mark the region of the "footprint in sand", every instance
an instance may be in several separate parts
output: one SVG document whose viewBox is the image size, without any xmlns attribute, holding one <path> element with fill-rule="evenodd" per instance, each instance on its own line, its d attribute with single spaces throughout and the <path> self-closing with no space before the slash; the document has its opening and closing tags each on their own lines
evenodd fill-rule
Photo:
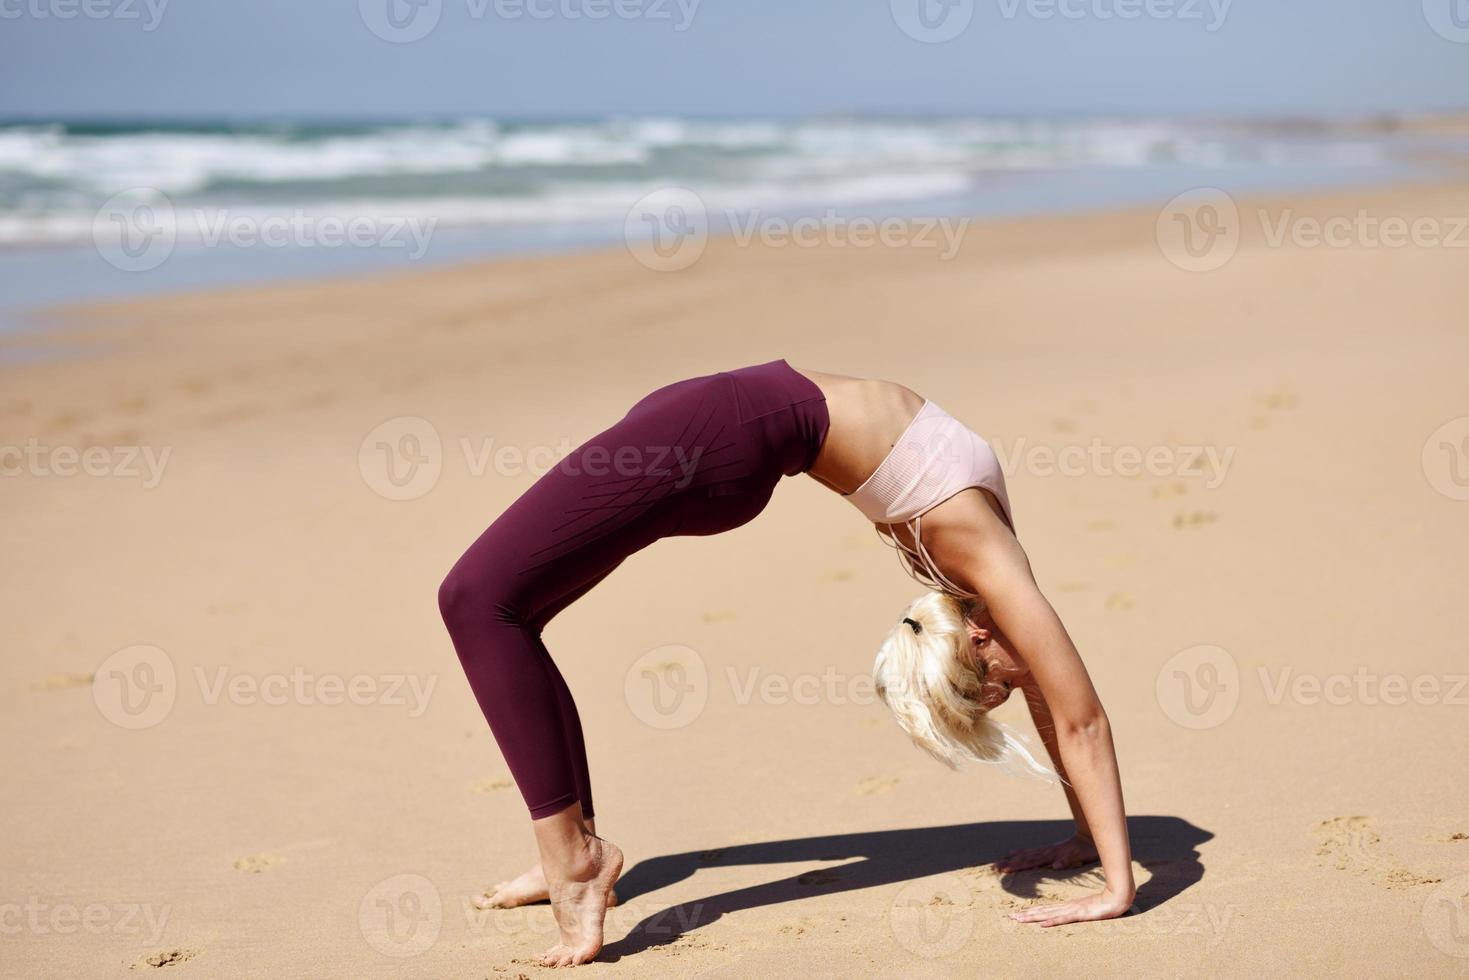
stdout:
<svg viewBox="0 0 1469 980">
<path fill-rule="evenodd" d="M 1291 410 L 1297 408 L 1299 404 L 1299 396 L 1294 392 L 1282 386 L 1273 391 L 1267 393 L 1258 399 L 1258 406 L 1267 411 L 1274 411 Z"/>
<path fill-rule="evenodd" d="M 737 618 L 737 613 L 732 610 L 715 610 L 702 613 L 700 618 L 703 623 L 712 624 L 723 622 L 732 621 Z"/>
<path fill-rule="evenodd" d="M 81 686 L 90 686 L 94 680 L 94 675 L 89 673 L 61 673 L 50 675 L 31 684 L 32 691 L 47 692 L 53 692 Z"/>
<path fill-rule="evenodd" d="M 855 573 L 847 569 L 839 569 L 826 572 L 824 576 L 825 580 L 840 582 L 849 581 L 855 578 Z"/>
<path fill-rule="evenodd" d="M 1156 499 L 1170 499 L 1185 496 L 1189 490 L 1187 484 L 1181 481 L 1173 481 L 1155 486 L 1151 490 L 1151 496 Z"/>
<path fill-rule="evenodd" d="M 1172 521 L 1172 527 L 1176 529 L 1195 528 L 1214 523 L 1218 520 L 1218 515 L 1211 511 L 1186 511 L 1175 514 Z"/>
<path fill-rule="evenodd" d="M 249 420 L 265 414 L 265 407 L 258 403 L 249 403 L 207 413 L 198 417 L 198 424 L 207 429 L 217 428 L 232 423 Z"/>
<path fill-rule="evenodd" d="M 182 391 L 191 396 L 198 397 L 206 395 L 213 389 L 214 385 L 212 380 L 202 376 L 194 376 L 180 379 L 176 382 L 176 386 Z"/>
<path fill-rule="evenodd" d="M 1118 526 L 1114 520 L 1108 519 L 1095 519 L 1087 522 L 1086 529 L 1089 531 L 1098 532 L 1115 530 Z"/>
<path fill-rule="evenodd" d="M 60 412 L 54 416 L 43 425 L 43 432 L 63 432 L 73 429 L 79 425 L 90 421 L 95 417 L 95 413 L 81 410 L 70 410 Z"/>
<path fill-rule="evenodd" d="M 1134 597 L 1126 593 L 1119 593 L 1111 594 L 1105 602 L 1105 606 L 1108 610 L 1119 611 L 1131 609 L 1136 605 Z"/>
<path fill-rule="evenodd" d="M 1381 840 L 1376 819 L 1364 816 L 1347 816 L 1328 819 L 1317 825 L 1319 843 L 1317 854 L 1329 868 L 1374 878 L 1380 886 L 1390 890 L 1438 883 L 1442 879 L 1418 874 L 1385 857 L 1381 852 Z"/>
<path fill-rule="evenodd" d="M 890 791 L 898 785 L 900 780 L 894 777 L 873 776 L 862 779 L 857 786 L 857 792 L 862 795 L 879 795 Z"/>
<path fill-rule="evenodd" d="M 339 400 L 339 396 L 335 391 L 323 389 L 305 394 L 294 402 L 294 408 L 308 410 L 328 406 Z"/>
<path fill-rule="evenodd" d="M 138 415 L 147 410 L 150 405 L 150 399 L 144 394 L 134 394 L 119 399 L 115 406 L 117 410 L 126 415 Z"/>
<path fill-rule="evenodd" d="M 479 794 L 487 794 L 510 788 L 513 784 L 511 780 L 506 778 L 499 778 L 495 779 L 482 779 L 471 784 L 470 791 Z"/>
<path fill-rule="evenodd" d="M 259 874 L 272 867 L 285 862 L 285 857 L 269 852 L 262 852 L 257 854 L 245 856 L 234 861 L 233 866 L 236 870 L 246 873 Z"/>
<path fill-rule="evenodd" d="M 134 970 L 150 968 L 161 968 L 183 964 L 197 956 L 201 951 L 197 949 L 180 947 L 153 953 L 133 963 L 129 969 Z"/>
<path fill-rule="evenodd" d="M 100 446 L 139 446 L 143 441 L 141 434 L 138 430 L 129 428 L 93 436 L 87 436 L 85 440 L 89 445 Z"/>
<path fill-rule="evenodd" d="M 1052 420 L 1052 427 L 1055 432 L 1060 433 L 1074 433 L 1079 431 L 1079 424 L 1074 420 L 1067 418 L 1056 418 Z"/>
</svg>

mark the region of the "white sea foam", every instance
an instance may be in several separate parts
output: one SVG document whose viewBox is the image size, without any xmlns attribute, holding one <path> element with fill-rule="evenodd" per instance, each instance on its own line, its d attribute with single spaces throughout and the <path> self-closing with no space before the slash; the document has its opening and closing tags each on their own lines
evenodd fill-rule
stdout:
<svg viewBox="0 0 1469 980">
<path fill-rule="evenodd" d="M 406 215 L 447 225 L 593 222 L 619 218 L 640 195 L 666 185 L 693 188 L 712 210 L 794 209 L 879 202 L 905 202 L 961 194 L 995 171 L 1041 172 L 1155 166 L 1373 166 L 1390 158 L 1384 143 L 1357 135 L 1275 132 L 1262 136 L 1241 129 L 1152 120 L 938 119 L 697 120 L 643 116 L 588 122 L 517 124 L 470 118 L 450 123 L 311 130 L 304 127 L 72 129 L 59 125 L 0 126 L 0 244 L 87 240 L 99 207 L 120 191 L 146 187 L 162 194 L 184 216 L 226 213 L 255 220 L 306 209 L 341 219 Z"/>
</svg>

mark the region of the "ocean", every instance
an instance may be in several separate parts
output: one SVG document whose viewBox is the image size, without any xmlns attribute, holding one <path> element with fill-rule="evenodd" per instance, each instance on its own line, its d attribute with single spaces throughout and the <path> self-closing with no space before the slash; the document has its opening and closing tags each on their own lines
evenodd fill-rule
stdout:
<svg viewBox="0 0 1469 980">
<path fill-rule="evenodd" d="M 640 203 L 674 188 L 697 208 L 711 235 L 739 229 L 751 216 L 840 218 L 1003 217 L 1161 203 L 1184 191 L 1209 185 L 1233 193 L 1295 190 L 1432 176 L 1445 161 L 1464 156 L 1466 146 L 1387 121 L 1261 121 L 1098 118 L 854 118 L 792 119 L 625 118 L 572 121 L 467 119 L 364 124 L 191 122 L 163 123 L 0 122 L 0 327 L 23 322 L 29 310 L 55 303 L 278 279 L 360 274 L 484 256 L 551 253 L 625 242 L 640 234 Z"/>
</svg>

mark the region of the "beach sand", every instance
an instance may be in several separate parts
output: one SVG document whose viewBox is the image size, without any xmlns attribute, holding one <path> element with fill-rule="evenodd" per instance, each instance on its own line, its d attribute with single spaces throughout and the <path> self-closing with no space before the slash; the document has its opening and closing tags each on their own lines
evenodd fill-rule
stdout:
<svg viewBox="0 0 1469 980">
<path fill-rule="evenodd" d="M 30 976 L 541 977 L 533 958 L 554 939 L 549 910 L 470 912 L 471 896 L 528 866 L 534 849 L 523 806 L 461 673 L 436 609 L 436 586 L 463 549 L 549 463 L 661 383 L 762 361 L 903 381 L 989 437 L 1007 464 L 1017 523 L 1040 580 L 1084 655 L 1115 727 L 1140 883 L 1136 916 L 1045 931 L 1008 921 L 1006 911 L 1095 887 L 1095 873 L 996 875 L 987 862 L 1066 831 L 1058 790 L 988 770 L 946 771 L 911 746 L 872 695 L 867 676 L 878 641 L 918 590 L 860 515 L 810 479 L 786 480 L 758 520 L 725 536 L 667 540 L 640 554 L 551 625 L 545 638 L 577 697 L 588 738 L 601 832 L 626 850 L 627 870 L 595 977 L 1464 975 L 1469 966 L 1469 697 L 1463 572 L 1469 526 L 1469 427 L 1469 397 L 1465 248 L 1272 245 L 1267 232 L 1282 215 L 1430 218 L 1453 238 L 1454 217 L 1469 215 L 1469 184 L 1246 201 L 1239 253 L 1214 271 L 1186 272 L 1159 251 L 1156 210 L 972 225 L 952 262 L 922 248 L 796 248 L 714 241 L 696 265 L 674 274 L 644 269 L 625 250 L 424 270 L 409 276 L 222 291 L 62 311 L 56 331 L 0 346 L 51 345 L 57 357 L 0 368 L 0 446 L 33 448 L 20 473 L 0 479 L 4 646 L 0 667 L 4 972 Z M 66 446 L 100 446 L 89 474 L 67 475 Z M 1029 727 L 1016 703 L 1000 716 Z"/>
</svg>

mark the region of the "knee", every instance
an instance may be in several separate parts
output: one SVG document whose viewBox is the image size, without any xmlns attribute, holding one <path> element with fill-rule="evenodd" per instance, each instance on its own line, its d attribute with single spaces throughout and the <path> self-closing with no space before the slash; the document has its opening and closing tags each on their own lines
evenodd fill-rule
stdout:
<svg viewBox="0 0 1469 980">
<path fill-rule="evenodd" d="M 438 605 L 441 616 L 451 634 L 486 624 L 490 620 L 503 621 L 508 617 L 513 618 L 513 606 L 508 586 L 501 575 L 479 566 L 471 566 L 461 560 L 446 576 L 438 589 Z"/>
</svg>

